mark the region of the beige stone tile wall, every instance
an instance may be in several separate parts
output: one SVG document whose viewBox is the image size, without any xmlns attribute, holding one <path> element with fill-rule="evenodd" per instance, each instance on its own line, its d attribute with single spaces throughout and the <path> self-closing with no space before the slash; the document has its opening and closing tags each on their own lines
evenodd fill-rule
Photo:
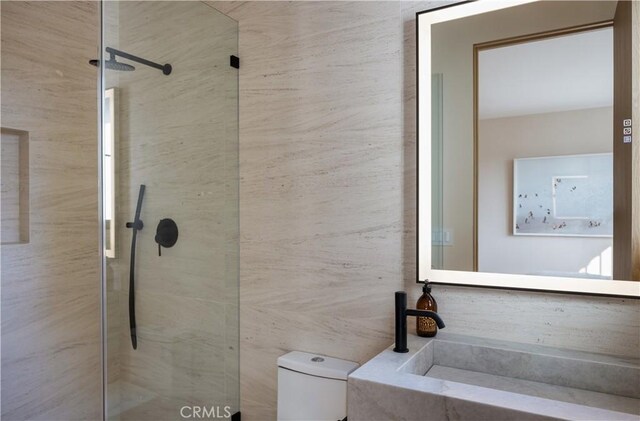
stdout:
<svg viewBox="0 0 640 421">
<path fill-rule="evenodd" d="M 263 420 L 275 419 L 277 357 L 291 350 L 308 351 L 363 362 L 391 343 L 393 292 L 403 287 L 404 190 L 403 81 L 403 30 L 398 2 L 273 2 L 229 3 L 221 2 L 214 5 L 240 22 L 240 46 L 241 290 L 241 391 L 243 418 Z"/>
<path fill-rule="evenodd" d="M 97 112 L 97 72 L 88 62 L 97 55 L 99 14 L 97 2 L 1 2 L 2 103 L 2 127 L 26 131 L 29 135 L 30 233 L 28 244 L 2 245 L 1 297 L 2 335 L 2 420 L 75 420 L 98 419 L 101 415 L 100 320 L 100 287 L 98 245 Z"/>
</svg>

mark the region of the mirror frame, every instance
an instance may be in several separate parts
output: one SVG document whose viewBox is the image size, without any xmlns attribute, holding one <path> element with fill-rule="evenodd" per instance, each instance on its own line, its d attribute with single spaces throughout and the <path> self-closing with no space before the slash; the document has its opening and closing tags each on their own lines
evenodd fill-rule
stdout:
<svg viewBox="0 0 640 421">
<path fill-rule="evenodd" d="M 416 64 L 417 86 L 417 231 L 417 283 L 428 281 L 436 284 L 547 292 L 610 296 L 640 299 L 640 281 L 603 280 L 563 277 L 558 277 L 432 269 L 431 182 L 431 83 L 420 83 L 420 81 L 431 81 L 431 25 L 451 20 L 536 2 L 541 0 L 510 0 L 506 1 L 465 1 L 416 13 L 416 38 L 417 60 Z"/>
</svg>

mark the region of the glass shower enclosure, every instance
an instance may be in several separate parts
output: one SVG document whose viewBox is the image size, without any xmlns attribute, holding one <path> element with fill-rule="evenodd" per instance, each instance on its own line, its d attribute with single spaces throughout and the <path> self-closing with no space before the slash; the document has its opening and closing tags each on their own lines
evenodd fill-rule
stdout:
<svg viewBox="0 0 640 421">
<path fill-rule="evenodd" d="M 193 1 L 103 1 L 102 6 L 102 38 L 99 62 L 102 108 L 101 152 L 103 331 L 103 366 L 104 418 L 112 420 L 169 420 L 194 417 L 194 412 L 239 419 L 238 240 L 238 71 L 237 67 L 238 23 L 205 3 Z"/>
</svg>

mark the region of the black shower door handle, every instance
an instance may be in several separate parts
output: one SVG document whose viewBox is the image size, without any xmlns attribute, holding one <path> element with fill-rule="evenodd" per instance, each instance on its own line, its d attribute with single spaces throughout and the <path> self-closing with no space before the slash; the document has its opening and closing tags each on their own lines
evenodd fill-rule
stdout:
<svg viewBox="0 0 640 421">
<path fill-rule="evenodd" d="M 144 224 L 140 218 L 141 208 L 146 185 L 142 184 L 140 186 L 134 220 L 135 221 L 126 223 L 126 227 L 133 229 L 131 248 L 129 282 L 129 310 L 130 332 L 133 349 L 137 349 L 136 321 L 135 314 L 135 262 L 136 246 L 137 232 L 143 229 Z"/>
</svg>

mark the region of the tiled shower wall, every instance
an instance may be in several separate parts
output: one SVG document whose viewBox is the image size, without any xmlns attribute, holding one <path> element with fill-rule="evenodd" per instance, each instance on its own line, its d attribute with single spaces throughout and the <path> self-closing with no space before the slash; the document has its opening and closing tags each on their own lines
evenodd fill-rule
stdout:
<svg viewBox="0 0 640 421">
<path fill-rule="evenodd" d="M 98 243 L 97 121 L 97 69 L 87 63 L 97 54 L 99 21 L 98 2 L 1 2 L 2 49 L 2 127 L 29 132 L 30 235 L 28 244 L 2 244 L 1 302 L 2 320 L 2 420 L 78 420 L 97 419 L 101 417 L 100 364 L 100 289 Z"/>
<path fill-rule="evenodd" d="M 251 420 L 275 419 L 277 357 L 291 350 L 316 352 L 363 363 L 393 342 L 393 291 L 405 288 L 413 292 L 412 302 L 419 294 L 415 281 L 415 13 L 443 2 L 321 2 L 213 2 L 216 7 L 240 22 L 241 271 L 241 406 L 244 418 Z M 638 301 L 505 291 L 435 287 L 434 292 L 449 331 L 489 337 L 635 356 L 640 345 L 640 307 Z"/>
<path fill-rule="evenodd" d="M 235 413 L 239 407 L 238 340 L 238 169 L 237 70 L 229 66 L 229 56 L 237 53 L 237 23 L 203 2 L 105 2 L 105 16 L 111 24 L 105 35 L 105 45 L 161 63 L 170 63 L 173 69 L 170 75 L 139 64 L 133 72 L 106 71 L 105 89 L 114 88 L 118 96 L 118 129 L 116 161 L 116 257 L 107 259 L 108 327 L 108 414 L 110 419 L 137 420 L 179 419 L 182 405 L 230 406 Z M 137 235 L 136 269 L 136 310 L 138 347 L 133 351 L 129 329 L 128 297 L 131 232 L 124 224 L 134 217 L 140 184 L 147 186 L 140 214 L 145 226 Z M 177 223 L 179 234 L 175 247 L 163 249 L 160 257 L 154 238 L 158 221 L 169 217 Z"/>
</svg>

